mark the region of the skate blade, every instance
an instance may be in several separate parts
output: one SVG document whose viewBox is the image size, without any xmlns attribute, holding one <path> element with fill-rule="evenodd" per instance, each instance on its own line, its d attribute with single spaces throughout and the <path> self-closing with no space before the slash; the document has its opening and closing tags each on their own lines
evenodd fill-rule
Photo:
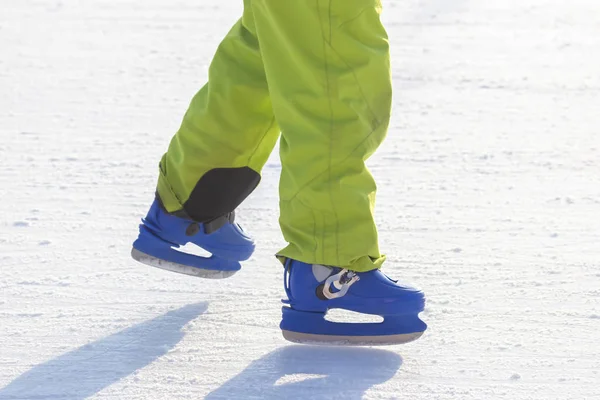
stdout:
<svg viewBox="0 0 600 400">
<path fill-rule="evenodd" d="M 182 274 L 209 279 L 222 279 L 227 278 L 235 274 L 238 271 L 225 271 L 211 270 L 188 266 L 164 260 L 151 256 L 132 247 L 131 255 L 133 259 L 141 263 L 154 267 Z"/>
<path fill-rule="evenodd" d="M 382 346 L 404 344 L 416 340 L 422 336 L 424 332 L 419 332 L 404 334 L 373 336 L 355 336 L 333 335 L 328 335 L 312 334 L 296 332 L 286 330 L 282 330 L 283 336 L 288 341 L 301 344 L 327 345 L 350 346 Z"/>
</svg>

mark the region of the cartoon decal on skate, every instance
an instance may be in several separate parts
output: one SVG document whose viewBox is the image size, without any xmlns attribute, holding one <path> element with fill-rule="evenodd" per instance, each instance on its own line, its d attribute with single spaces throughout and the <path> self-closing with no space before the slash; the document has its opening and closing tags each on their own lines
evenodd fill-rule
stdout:
<svg viewBox="0 0 600 400">
<path fill-rule="evenodd" d="M 351 285 L 360 279 L 357 274 L 346 269 L 342 269 L 339 273 L 329 276 L 323 285 L 318 286 L 317 291 L 317 296 L 322 299 L 329 299 L 329 300 L 342 297 L 347 293 Z M 337 290 L 337 292 L 331 292 L 331 285 Z"/>
</svg>

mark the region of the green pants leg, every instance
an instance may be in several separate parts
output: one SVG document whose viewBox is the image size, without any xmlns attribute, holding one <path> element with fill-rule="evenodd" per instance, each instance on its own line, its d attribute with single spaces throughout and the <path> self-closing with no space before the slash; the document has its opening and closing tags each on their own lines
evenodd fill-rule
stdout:
<svg viewBox="0 0 600 400">
<path fill-rule="evenodd" d="M 261 53 L 256 35 L 250 0 L 246 0 L 244 14 L 220 44 L 209 68 L 209 81 L 194 97 L 178 131 L 171 142 L 168 151 L 161 160 L 157 192 L 167 211 L 182 214 L 201 222 L 210 220 L 234 210 L 258 184 L 260 171 L 266 162 L 279 136 L 280 131 L 274 118 Z"/>
<path fill-rule="evenodd" d="M 357 271 L 365 271 L 378 268 L 385 259 L 379 252 L 377 232 L 373 216 L 376 185 L 364 163 L 383 140 L 388 128 L 391 105 L 391 87 L 389 49 L 386 33 L 380 21 L 380 4 L 378 0 L 253 0 L 253 7 L 258 35 L 275 115 L 282 131 L 281 148 L 282 173 L 280 184 L 280 222 L 283 234 L 289 244 L 279 255 L 305 262 L 345 267 Z"/>
<path fill-rule="evenodd" d="M 379 0 L 246 0 L 244 18 L 222 43 L 212 63 L 208 84 L 195 98 L 167 154 L 162 160 L 159 194 L 169 211 L 183 210 L 198 219 L 207 207 L 202 202 L 214 197 L 216 192 L 243 200 L 258 181 L 251 174 L 260 172 L 276 139 L 279 127 L 282 131 L 281 148 L 282 172 L 280 184 L 280 223 L 283 234 L 289 245 L 278 254 L 305 262 L 346 267 L 360 272 L 380 267 L 385 258 L 379 253 L 377 233 L 373 217 L 376 186 L 364 163 L 383 140 L 388 127 L 391 104 L 391 84 L 387 36 L 379 20 L 380 6 Z M 235 208 L 239 202 L 226 205 Z"/>
</svg>

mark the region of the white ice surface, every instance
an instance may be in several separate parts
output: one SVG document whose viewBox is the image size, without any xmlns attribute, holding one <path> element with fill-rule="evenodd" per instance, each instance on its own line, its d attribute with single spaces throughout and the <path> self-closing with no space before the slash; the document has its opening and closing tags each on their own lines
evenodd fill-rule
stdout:
<svg viewBox="0 0 600 400">
<path fill-rule="evenodd" d="M 277 180 L 280 167 L 276 153 L 265 168 L 263 182 L 239 211 L 239 219 L 258 240 L 260 248 L 237 276 L 221 282 L 190 278 L 137 264 L 129 258 L 130 244 L 153 195 L 158 162 L 195 91 L 205 82 L 208 63 L 219 41 L 240 13 L 242 1 L 23 0 L 0 0 L 0 399 L 412 399 L 599 399 L 600 387 L 600 3 L 596 0 L 383 0 L 392 45 L 395 95 L 393 121 L 388 139 L 370 163 L 379 184 L 377 216 L 389 274 L 425 288 L 429 301 L 424 317 L 430 327 L 424 338 L 410 345 L 380 349 L 317 348 L 287 345 L 279 331 L 282 270 L 272 256 L 283 244 L 277 225 Z"/>
</svg>

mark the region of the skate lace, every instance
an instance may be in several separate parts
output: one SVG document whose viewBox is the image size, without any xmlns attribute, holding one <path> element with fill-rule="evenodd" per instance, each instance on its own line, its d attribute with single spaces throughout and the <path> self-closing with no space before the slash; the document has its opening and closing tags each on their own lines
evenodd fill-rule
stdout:
<svg viewBox="0 0 600 400">
<path fill-rule="evenodd" d="M 326 279 L 323 289 L 323 295 L 328 299 L 334 299 L 342 297 L 346 295 L 351 285 L 360 280 L 360 277 L 354 272 L 347 269 L 343 269 L 336 274 L 332 275 Z M 333 292 L 332 293 L 331 289 L 332 284 L 337 291 Z"/>
</svg>

